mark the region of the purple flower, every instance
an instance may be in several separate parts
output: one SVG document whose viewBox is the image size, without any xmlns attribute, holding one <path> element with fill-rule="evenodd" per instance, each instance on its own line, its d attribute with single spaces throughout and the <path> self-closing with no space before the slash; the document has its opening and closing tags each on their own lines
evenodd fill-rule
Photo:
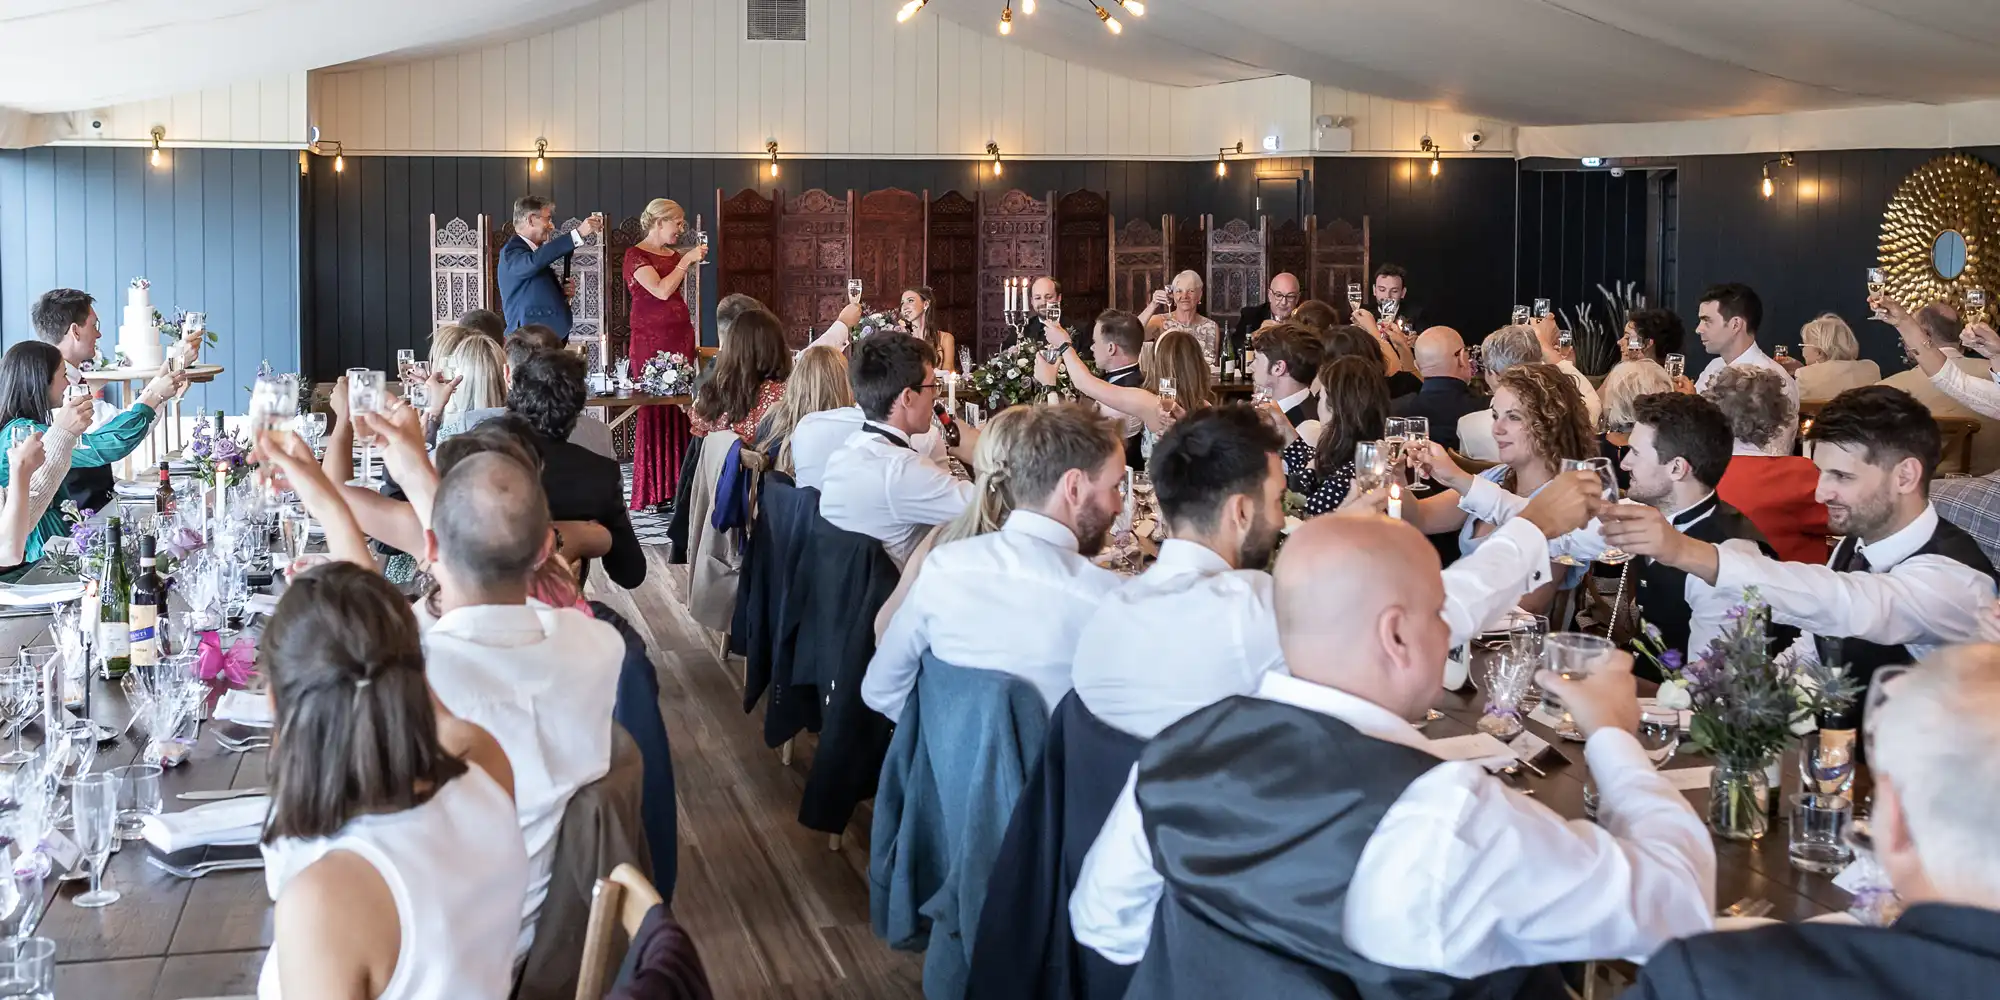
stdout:
<svg viewBox="0 0 2000 1000">
<path fill-rule="evenodd" d="M 214 440 L 212 448 L 213 458 L 217 463 L 234 462 L 240 458 L 240 450 L 238 444 L 232 439 L 224 437 Z"/>
<path fill-rule="evenodd" d="M 175 560 L 180 560 L 205 546 L 200 533 L 182 524 L 177 527 L 165 540 L 166 553 Z"/>
</svg>

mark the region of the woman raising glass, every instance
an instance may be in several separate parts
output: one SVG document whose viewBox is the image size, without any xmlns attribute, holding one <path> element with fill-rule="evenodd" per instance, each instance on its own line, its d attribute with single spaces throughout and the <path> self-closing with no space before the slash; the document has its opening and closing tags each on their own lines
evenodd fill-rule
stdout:
<svg viewBox="0 0 2000 1000">
<path fill-rule="evenodd" d="M 622 270 L 631 300 L 628 357 L 636 370 L 660 352 L 680 354 L 693 362 L 697 360 L 696 337 L 684 292 L 686 273 L 706 256 L 706 246 L 697 246 L 683 253 L 674 248 L 688 227 L 683 209 L 673 200 L 658 197 L 649 202 L 639 218 L 644 238 L 626 251 Z M 690 436 L 688 416 L 679 406 L 642 406 L 637 416 L 630 509 L 638 510 L 672 500 Z"/>
<path fill-rule="evenodd" d="M 955 339 L 951 333 L 933 328 L 933 308 L 935 295 L 928 286 L 913 286 L 902 291 L 899 303 L 899 316 L 911 334 L 923 340 L 933 348 L 937 361 L 935 368 L 940 371 L 955 371 L 957 367 Z"/>
<path fill-rule="evenodd" d="M 1201 277 L 1192 270 L 1184 270 L 1173 278 L 1168 289 L 1157 290 L 1138 320 L 1144 325 L 1146 341 L 1156 341 L 1166 333 L 1180 331 L 1190 332 L 1200 346 L 1207 363 L 1215 363 L 1218 358 L 1220 330 L 1216 322 L 1198 312 L 1204 288 Z"/>
<path fill-rule="evenodd" d="M 1143 424 L 1143 430 L 1128 425 L 1126 437 L 1141 433 L 1140 455 L 1149 459 L 1153 445 L 1181 414 L 1219 403 L 1203 351 L 1192 335 L 1182 330 L 1165 334 L 1154 347 L 1151 363 L 1142 386 L 1121 386 L 1108 382 L 1091 372 L 1078 353 L 1067 331 L 1053 323 L 1045 323 L 1045 330 L 1053 345 L 1045 352 L 1036 353 L 1035 378 L 1046 387 L 1057 384 L 1056 363 L 1063 364 L 1076 390 L 1114 415 L 1128 417 L 1128 423 Z"/>
<path fill-rule="evenodd" d="M 1321 369 L 1318 409 L 1321 428 L 1314 443 L 1299 435 L 1275 403 L 1263 404 L 1267 420 L 1288 441 L 1282 453 L 1289 488 L 1306 496 L 1306 517 L 1316 516 L 1338 509 L 1347 498 L 1354 477 L 1356 444 L 1381 438 L 1390 409 L 1388 384 L 1375 358 L 1344 356 Z"/>
</svg>

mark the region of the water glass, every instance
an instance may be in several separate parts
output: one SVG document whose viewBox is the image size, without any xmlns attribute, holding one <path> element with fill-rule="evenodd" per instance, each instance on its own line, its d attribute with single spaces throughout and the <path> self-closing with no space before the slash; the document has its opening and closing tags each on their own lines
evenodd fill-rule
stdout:
<svg viewBox="0 0 2000 1000">
<path fill-rule="evenodd" d="M 1543 643 L 1547 669 L 1566 680 L 1579 680 L 1589 677 L 1615 650 L 1614 644 L 1604 637 L 1576 632 L 1557 632 L 1547 636 Z"/>
<path fill-rule="evenodd" d="M 90 890 L 72 899 L 73 905 L 85 908 L 98 908 L 116 902 L 121 894 L 102 886 L 102 878 L 115 840 L 118 805 L 118 780 L 112 773 L 94 773 L 77 778 L 72 787 L 72 804 L 78 845 L 85 857 L 90 871 Z"/>
<path fill-rule="evenodd" d="M 1789 856 L 1792 866 L 1801 870 L 1824 874 L 1837 874 L 1853 860 L 1853 850 L 1846 840 L 1846 833 L 1852 822 L 1852 803 L 1844 796 L 1806 792 L 1791 796 Z"/>
<path fill-rule="evenodd" d="M 17 860 L 13 871 L 0 874 L 0 908 L 4 908 L 4 913 L 0 913 L 0 931 L 7 940 L 19 940 L 33 933 L 42 910 L 46 872 L 36 863 L 38 859 L 29 855 L 22 855 Z M 4 991 L 0 991 L 0 998 L 7 995 Z"/>
<path fill-rule="evenodd" d="M 1641 718 L 1637 736 L 1657 768 L 1671 758 L 1677 750 L 1680 741 L 1679 712 L 1673 709 L 1662 708 L 1655 704 L 1649 704 L 1642 707 Z"/>
<path fill-rule="evenodd" d="M 18 940 L 0 941 L 0 1000 L 53 1000 L 56 962 L 56 943 L 50 938 L 30 937 Z"/>
<path fill-rule="evenodd" d="M 117 799 L 116 832 L 118 839 L 128 841 L 142 839 L 142 825 L 145 817 L 159 814 L 162 809 L 160 784 L 162 768 L 154 764 L 135 764 L 113 768 L 109 772 L 117 782 Z"/>
<path fill-rule="evenodd" d="M 23 741 L 26 724 L 43 706 L 40 685 L 41 665 L 18 659 L 0 661 L 0 719 L 14 727 L 14 745 L 12 750 L 0 755 L 0 764 L 18 765 L 34 759 L 34 754 L 26 748 Z"/>
</svg>

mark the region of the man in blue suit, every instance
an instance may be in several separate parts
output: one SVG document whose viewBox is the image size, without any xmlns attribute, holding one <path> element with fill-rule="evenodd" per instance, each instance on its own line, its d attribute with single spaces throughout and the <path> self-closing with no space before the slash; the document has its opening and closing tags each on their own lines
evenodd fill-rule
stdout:
<svg viewBox="0 0 2000 1000">
<path fill-rule="evenodd" d="M 544 324 L 566 339 L 572 322 L 564 278 L 559 277 L 553 265 L 562 260 L 566 271 L 568 255 L 604 227 L 601 213 L 594 213 L 567 236 L 554 239 L 553 202 L 539 195 L 524 195 L 514 203 L 512 218 L 516 234 L 501 248 L 496 277 L 507 329 L 512 330 L 531 323 Z"/>
</svg>

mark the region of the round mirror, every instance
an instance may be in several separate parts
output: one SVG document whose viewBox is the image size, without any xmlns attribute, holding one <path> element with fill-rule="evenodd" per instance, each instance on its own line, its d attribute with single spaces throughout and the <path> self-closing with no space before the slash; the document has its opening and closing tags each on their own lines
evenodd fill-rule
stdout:
<svg viewBox="0 0 2000 1000">
<path fill-rule="evenodd" d="M 1933 266 L 1938 275 L 1945 280 L 1955 280 L 1962 274 L 1966 266 L 1967 246 L 1964 236 L 1956 230 L 1945 230 L 1938 235 L 1933 245 Z"/>
</svg>

